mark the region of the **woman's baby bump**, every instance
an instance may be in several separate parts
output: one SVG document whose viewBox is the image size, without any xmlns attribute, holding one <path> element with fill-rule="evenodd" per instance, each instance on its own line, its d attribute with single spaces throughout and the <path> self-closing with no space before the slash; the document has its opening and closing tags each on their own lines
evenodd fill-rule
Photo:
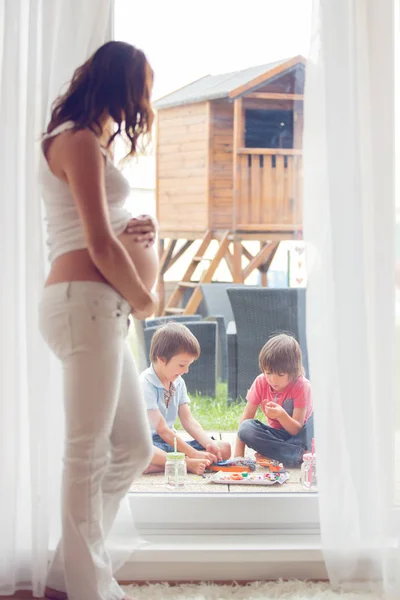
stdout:
<svg viewBox="0 0 400 600">
<path fill-rule="evenodd" d="M 156 282 L 158 273 L 158 258 L 155 246 L 146 247 L 145 243 L 135 241 L 130 233 L 123 232 L 119 237 L 120 242 L 122 243 L 133 261 L 140 277 L 147 289 L 151 290 L 154 286 Z"/>
</svg>

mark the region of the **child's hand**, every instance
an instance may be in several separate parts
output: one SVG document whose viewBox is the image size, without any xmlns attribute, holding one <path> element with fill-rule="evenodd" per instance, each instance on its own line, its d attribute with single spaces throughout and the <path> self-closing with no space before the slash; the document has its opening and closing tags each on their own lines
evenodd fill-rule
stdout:
<svg viewBox="0 0 400 600">
<path fill-rule="evenodd" d="M 196 453 L 194 457 L 192 458 L 204 459 L 208 460 L 210 465 L 211 464 L 218 461 L 215 455 L 211 453 L 204 451 L 196 451 Z"/>
<path fill-rule="evenodd" d="M 284 414 L 285 410 L 279 405 L 273 402 L 268 402 L 266 405 L 265 409 L 266 415 L 272 419 L 280 420 L 278 419 Z"/>
<path fill-rule="evenodd" d="M 213 441 L 209 444 L 207 444 L 206 449 L 207 452 L 212 454 L 216 456 L 217 460 L 217 462 L 221 462 L 222 460 L 222 455 L 221 450 L 217 443 L 218 442 Z"/>
</svg>

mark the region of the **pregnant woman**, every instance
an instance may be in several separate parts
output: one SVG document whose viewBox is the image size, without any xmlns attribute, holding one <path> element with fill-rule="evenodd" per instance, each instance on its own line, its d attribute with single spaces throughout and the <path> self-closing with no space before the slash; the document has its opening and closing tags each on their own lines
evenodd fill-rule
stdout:
<svg viewBox="0 0 400 600">
<path fill-rule="evenodd" d="M 116 136 L 122 136 L 127 144 L 127 159 L 137 154 L 139 141 L 151 132 L 153 114 L 150 102 L 153 74 L 143 52 L 126 43 L 110 42 L 98 49 L 92 57 L 76 70 L 65 94 L 56 100 L 42 145 L 41 184 L 46 213 L 51 270 L 45 286 L 39 312 L 40 326 L 43 337 L 62 363 L 65 422 L 65 441 L 62 495 L 62 538 L 49 571 L 46 592 L 48 598 L 76 600 L 118 600 L 128 598 L 113 577 L 111 562 L 104 543 L 114 521 L 121 499 L 127 492 L 134 478 L 146 468 L 152 457 L 152 442 L 133 356 L 126 340 L 130 313 L 142 320 L 156 311 L 157 299 L 152 291 L 157 275 L 157 257 L 153 246 L 154 224 L 148 219 L 134 221 L 124 206 L 130 191 L 128 183 L 110 159 L 109 150 Z"/>
</svg>

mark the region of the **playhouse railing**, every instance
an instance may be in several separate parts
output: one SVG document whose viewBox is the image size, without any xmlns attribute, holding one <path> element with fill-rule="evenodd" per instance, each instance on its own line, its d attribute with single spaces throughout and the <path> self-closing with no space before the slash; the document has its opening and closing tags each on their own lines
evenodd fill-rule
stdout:
<svg viewBox="0 0 400 600">
<path fill-rule="evenodd" d="M 247 230 L 265 229 L 270 224 L 271 231 L 291 231 L 301 227 L 302 219 L 302 155 L 301 150 L 293 149 L 266 149 L 240 148 L 237 153 L 234 202 L 235 211 L 236 229 Z"/>
</svg>

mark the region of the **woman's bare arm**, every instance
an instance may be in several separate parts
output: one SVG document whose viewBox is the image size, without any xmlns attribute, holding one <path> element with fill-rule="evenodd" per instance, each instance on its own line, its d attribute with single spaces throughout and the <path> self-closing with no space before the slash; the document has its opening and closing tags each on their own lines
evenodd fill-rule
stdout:
<svg viewBox="0 0 400 600">
<path fill-rule="evenodd" d="M 156 296 L 148 291 L 140 279 L 134 264 L 125 248 L 114 234 L 111 227 L 106 198 L 104 179 L 104 158 L 101 153 L 98 142 L 93 133 L 87 130 L 83 130 L 75 133 L 63 136 L 57 148 L 57 154 L 54 158 L 63 174 L 73 194 L 82 223 L 89 253 L 94 263 L 104 277 L 129 303 L 133 307 L 136 318 L 142 319 L 154 313 L 156 305 Z"/>
</svg>

